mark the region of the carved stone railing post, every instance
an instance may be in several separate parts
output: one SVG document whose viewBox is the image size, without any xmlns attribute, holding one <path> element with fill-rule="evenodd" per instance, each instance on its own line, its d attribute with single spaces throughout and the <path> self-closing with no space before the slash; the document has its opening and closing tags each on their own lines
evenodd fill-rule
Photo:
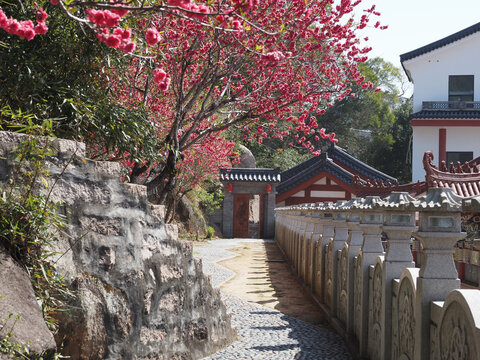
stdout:
<svg viewBox="0 0 480 360">
<path fill-rule="evenodd" d="M 343 206 L 347 211 L 347 225 L 349 232 L 348 240 L 342 247 L 338 268 L 338 285 L 337 316 L 344 325 L 347 334 L 353 334 L 354 330 L 354 258 L 358 253 L 363 242 L 363 232 L 360 226 L 360 214 L 359 210 L 352 210 L 353 205 L 360 202 L 362 199 L 352 199 Z"/>
<path fill-rule="evenodd" d="M 387 235 L 387 249 L 381 270 L 383 271 L 380 281 L 382 283 L 376 283 L 373 287 L 381 289 L 381 298 L 373 300 L 373 304 L 378 304 L 379 309 L 372 309 L 372 314 L 373 318 L 377 313 L 379 318 L 374 318 L 373 323 L 377 321 L 380 331 L 375 339 L 375 333 L 369 333 L 369 339 L 375 344 L 376 350 L 374 353 L 377 354 L 379 359 L 386 360 L 392 359 L 392 355 L 391 351 L 392 345 L 392 285 L 393 279 L 400 277 L 404 269 L 408 267 L 415 267 L 410 247 L 413 230 L 416 230 L 415 221 L 415 211 L 409 209 L 415 199 L 407 193 L 393 192 L 390 196 L 374 207 L 384 212 L 383 221 L 383 230 Z"/>
<path fill-rule="evenodd" d="M 314 220 L 314 215 L 311 206 L 315 204 L 310 204 L 309 210 L 307 214 L 307 220 L 308 222 L 306 234 L 306 239 L 304 251 L 304 257 L 303 262 L 304 266 L 302 270 L 304 282 L 306 287 L 311 288 L 312 280 L 312 257 L 314 237 L 314 229 L 315 225 Z"/>
<path fill-rule="evenodd" d="M 323 302 L 324 288 L 324 251 L 326 240 L 327 239 L 333 236 L 332 229 L 325 228 L 326 224 L 331 222 L 332 218 L 330 210 L 329 210 L 333 203 L 319 203 L 316 208 L 315 215 L 315 230 L 317 238 L 315 249 L 314 280 L 314 293 L 319 301 Z"/>
<path fill-rule="evenodd" d="M 331 267 L 327 263 L 326 249 L 328 245 L 333 238 L 335 234 L 335 227 L 334 227 L 332 211 L 333 205 L 332 203 L 325 203 L 324 209 L 323 227 L 322 242 L 321 247 L 322 245 L 322 272 L 321 276 L 322 282 L 321 286 L 322 290 L 322 301 L 325 305 L 330 300 L 327 300 L 327 276 L 326 271 Z"/>
<path fill-rule="evenodd" d="M 451 290 L 460 289 L 460 283 L 453 259 L 454 246 L 457 241 L 465 237 L 465 233 L 461 232 L 461 199 L 451 189 L 439 188 L 430 188 L 426 196 L 415 203 L 414 209 L 419 210 L 419 230 L 417 234 L 423 247 L 424 257 L 417 281 L 417 291 L 415 309 L 415 359 L 428 359 L 430 355 L 430 306 L 432 301 L 444 301 Z"/>
<path fill-rule="evenodd" d="M 310 255 L 310 267 L 309 272 L 311 277 L 310 281 L 312 293 L 316 293 L 317 279 L 321 273 L 319 270 L 319 266 L 321 266 L 321 252 L 319 253 L 320 246 L 322 241 L 323 224 L 320 220 L 323 216 L 323 212 L 319 211 L 320 204 L 316 204 L 316 208 L 312 211 L 312 215 L 314 226 L 312 237 L 312 251 Z"/>
<path fill-rule="evenodd" d="M 348 239 L 348 229 L 346 219 L 347 215 L 346 210 L 341 207 L 347 202 L 343 201 L 339 201 L 332 207 L 333 213 L 333 219 L 334 235 L 330 240 L 326 248 L 325 259 L 325 304 L 330 308 L 332 315 L 337 316 L 337 285 L 338 253 L 344 244 Z"/>
<path fill-rule="evenodd" d="M 369 292 L 369 269 L 371 265 L 375 264 L 377 257 L 384 254 L 381 238 L 383 217 L 382 212 L 373 209 L 373 206 L 382 200 L 377 196 L 369 196 L 351 208 L 361 210 L 360 226 L 363 231 L 364 237 L 362 245 L 355 262 L 354 312 L 355 334 L 358 340 L 359 346 L 360 356 L 366 356 L 368 349 L 368 328 L 369 300 L 368 296 Z"/>
</svg>

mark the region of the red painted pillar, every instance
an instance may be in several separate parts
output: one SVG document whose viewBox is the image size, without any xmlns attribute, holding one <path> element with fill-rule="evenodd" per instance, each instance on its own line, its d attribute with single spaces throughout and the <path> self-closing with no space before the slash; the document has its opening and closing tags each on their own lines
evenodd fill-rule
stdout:
<svg viewBox="0 0 480 360">
<path fill-rule="evenodd" d="M 460 280 L 464 280 L 465 278 L 465 263 L 464 263 L 460 261 L 458 263 L 458 276 Z"/>
<path fill-rule="evenodd" d="M 440 129 L 439 130 L 439 148 L 438 165 L 440 169 L 441 162 L 444 161 L 446 162 L 446 139 L 447 133 L 446 129 L 442 128 Z M 447 166 L 448 168 L 448 163 Z"/>
</svg>

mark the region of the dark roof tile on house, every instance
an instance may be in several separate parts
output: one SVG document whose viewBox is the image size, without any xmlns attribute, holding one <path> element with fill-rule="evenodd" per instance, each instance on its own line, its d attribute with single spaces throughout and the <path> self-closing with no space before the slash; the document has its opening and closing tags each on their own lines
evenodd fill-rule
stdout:
<svg viewBox="0 0 480 360">
<path fill-rule="evenodd" d="M 472 110 L 466 110 L 468 111 L 460 110 L 451 110 L 447 111 L 443 110 L 422 110 L 411 115 L 411 119 L 480 119 L 480 111 Z"/>
<path fill-rule="evenodd" d="M 366 164 L 347 152 L 347 151 L 333 144 L 327 151 L 329 157 L 340 162 L 344 164 L 354 171 L 357 172 L 367 178 L 373 180 L 385 182 L 389 181 L 394 183 L 397 179 L 382 172 Z"/>
<path fill-rule="evenodd" d="M 409 60 L 424 54 L 430 52 L 454 42 L 480 31 L 480 22 L 453 34 L 441 39 L 421 47 L 406 53 L 400 55 L 400 59 L 402 63 L 405 61 Z"/>
<path fill-rule="evenodd" d="M 226 182 L 231 181 L 260 182 L 279 183 L 281 180 L 280 169 L 248 168 L 228 168 L 226 169 L 220 169 L 220 180 Z"/>
<path fill-rule="evenodd" d="M 354 175 L 337 164 L 323 154 L 322 155 L 308 160 L 305 162 L 300 164 L 293 168 L 286 171 L 281 174 L 283 180 L 281 184 L 277 186 L 277 192 L 280 194 L 292 189 L 308 180 L 321 172 L 328 172 L 348 185 L 352 185 L 352 180 Z M 285 180 L 284 174 L 288 172 L 287 178 Z M 290 171 L 295 169 L 297 171 Z"/>
<path fill-rule="evenodd" d="M 330 173 L 348 185 L 352 186 L 352 180 L 355 175 L 361 175 L 365 178 L 378 181 L 385 182 L 389 181 L 393 183 L 396 179 L 377 170 L 356 158 L 345 150 L 333 144 L 319 156 L 310 159 L 292 168 L 282 172 L 282 182 L 277 188 L 278 194 L 283 193 L 295 187 L 308 180 L 317 174 L 323 171 Z M 349 168 L 348 170 L 338 164 L 339 162 Z"/>
</svg>

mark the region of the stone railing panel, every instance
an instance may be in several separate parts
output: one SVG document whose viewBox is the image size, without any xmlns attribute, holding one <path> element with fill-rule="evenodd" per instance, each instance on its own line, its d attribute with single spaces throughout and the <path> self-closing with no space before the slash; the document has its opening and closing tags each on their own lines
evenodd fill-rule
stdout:
<svg viewBox="0 0 480 360">
<path fill-rule="evenodd" d="M 473 360 L 480 360 L 480 290 L 453 290 L 447 297 L 443 305 L 442 313 L 437 332 L 433 334 L 432 339 L 431 349 L 438 349 L 438 351 L 433 351 L 431 359 L 452 360 L 456 359 Z M 435 307 L 432 306 L 432 321 L 436 315 L 434 311 Z"/>
<path fill-rule="evenodd" d="M 414 316 L 415 312 L 416 296 L 416 285 L 419 274 L 419 269 L 413 268 L 406 268 L 402 274 L 398 284 L 398 288 L 395 289 L 392 298 L 393 305 L 392 308 L 392 359 L 397 360 L 408 359 L 413 360 L 415 348 L 415 320 Z"/>
<path fill-rule="evenodd" d="M 369 280 L 369 310 L 368 333 L 368 352 L 371 360 L 380 360 L 381 358 L 382 344 L 384 340 L 382 336 L 383 327 L 382 314 L 384 298 L 383 295 L 384 282 L 383 269 L 383 263 L 384 261 L 383 256 L 378 256 L 375 266 L 372 266 L 371 277 Z"/>
</svg>

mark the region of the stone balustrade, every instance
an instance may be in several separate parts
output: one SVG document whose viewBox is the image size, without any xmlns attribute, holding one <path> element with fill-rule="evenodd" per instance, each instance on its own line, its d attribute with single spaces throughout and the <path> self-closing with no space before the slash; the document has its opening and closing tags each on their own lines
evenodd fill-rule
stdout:
<svg viewBox="0 0 480 360">
<path fill-rule="evenodd" d="M 329 317 L 332 324 L 344 336 L 360 357 L 385 360 L 392 359 L 455 359 L 480 360 L 480 290 L 461 290 L 457 272 L 453 260 L 454 244 L 465 236 L 461 229 L 461 214 L 464 210 L 480 212 L 480 198 L 459 199 L 450 189 L 431 189 L 424 197 L 414 199 L 406 193 L 395 192 L 385 199 L 371 196 L 346 202 L 309 204 L 276 209 L 276 240 L 300 279 Z M 422 268 L 415 268 L 411 247 L 414 239 L 420 242 L 423 249 Z M 386 242 L 386 251 L 382 242 Z"/>
</svg>

